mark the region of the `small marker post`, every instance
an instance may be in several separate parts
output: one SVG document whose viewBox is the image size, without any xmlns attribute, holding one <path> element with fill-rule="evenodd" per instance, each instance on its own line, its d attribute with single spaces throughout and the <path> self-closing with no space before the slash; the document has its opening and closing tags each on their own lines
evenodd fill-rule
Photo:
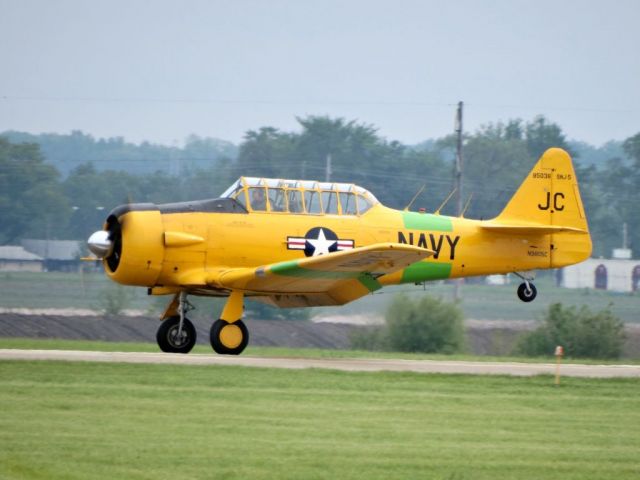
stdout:
<svg viewBox="0 0 640 480">
<path fill-rule="evenodd" d="M 556 386 L 559 386 L 560 382 L 560 366 L 561 364 L 564 351 L 562 346 L 558 345 L 555 350 L 556 362 L 555 383 Z"/>
</svg>

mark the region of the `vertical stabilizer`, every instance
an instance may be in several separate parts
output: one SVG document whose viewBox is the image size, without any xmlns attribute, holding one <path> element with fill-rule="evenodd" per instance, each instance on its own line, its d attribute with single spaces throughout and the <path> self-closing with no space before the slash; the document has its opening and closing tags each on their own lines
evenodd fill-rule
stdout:
<svg viewBox="0 0 640 480">
<path fill-rule="evenodd" d="M 543 225 L 553 225 L 569 227 L 581 230 L 588 231 L 587 221 L 579 191 L 578 184 L 571 158 L 567 152 L 558 148 L 551 148 L 546 151 L 533 168 L 496 220 L 506 223 L 514 222 L 519 223 L 525 222 Z"/>
<path fill-rule="evenodd" d="M 528 226 L 545 226 L 558 227 L 557 233 L 550 234 L 551 250 L 551 267 L 557 267 L 580 262 L 590 256 L 592 246 L 585 213 L 579 190 L 578 183 L 570 155 L 560 148 L 551 148 L 544 153 L 501 213 L 494 221 L 500 225 Z"/>
</svg>

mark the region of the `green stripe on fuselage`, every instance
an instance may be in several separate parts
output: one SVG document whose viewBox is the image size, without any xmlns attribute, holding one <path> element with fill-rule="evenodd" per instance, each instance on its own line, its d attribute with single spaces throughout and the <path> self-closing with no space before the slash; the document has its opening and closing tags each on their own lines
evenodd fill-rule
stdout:
<svg viewBox="0 0 640 480">
<path fill-rule="evenodd" d="M 438 231 L 451 232 L 453 229 L 451 218 L 437 215 L 413 212 L 401 212 L 405 229 L 416 230 Z"/>
<path fill-rule="evenodd" d="M 307 269 L 299 266 L 298 261 L 294 260 L 275 264 L 270 267 L 271 272 L 279 275 L 292 277 L 312 279 L 330 279 L 337 280 L 356 279 L 370 291 L 378 290 L 382 287 L 380 283 L 368 273 L 358 272 L 351 272 L 323 270 Z"/>
<path fill-rule="evenodd" d="M 441 263 L 425 261 L 421 261 L 411 265 L 404 270 L 401 279 L 401 283 L 412 283 L 426 281 L 445 279 L 450 278 L 452 267 L 452 263 Z"/>
</svg>

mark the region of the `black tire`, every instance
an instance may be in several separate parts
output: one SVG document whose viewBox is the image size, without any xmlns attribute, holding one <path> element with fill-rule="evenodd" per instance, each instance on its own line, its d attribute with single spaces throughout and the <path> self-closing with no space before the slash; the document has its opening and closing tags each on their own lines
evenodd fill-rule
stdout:
<svg viewBox="0 0 640 480">
<path fill-rule="evenodd" d="M 184 318 L 181 338 L 177 337 L 180 319 L 179 315 L 165 319 L 158 329 L 156 337 L 158 345 L 163 352 L 170 353 L 180 353 L 185 354 L 190 352 L 196 343 L 197 334 L 194 326 L 189 319 Z"/>
<path fill-rule="evenodd" d="M 519 285 L 517 290 L 517 294 L 520 300 L 524 302 L 531 302 L 536 298 L 537 294 L 537 290 L 534 284 L 530 283 L 528 288 L 526 282 Z"/>
<path fill-rule="evenodd" d="M 241 320 L 231 323 L 221 319 L 217 319 L 212 325 L 210 333 L 210 339 L 211 345 L 214 351 L 219 354 L 232 355 L 239 355 L 247 346 L 249 339 L 249 333 L 247 327 Z M 227 331 L 226 335 L 222 334 L 226 327 L 231 327 L 232 331 Z"/>
</svg>

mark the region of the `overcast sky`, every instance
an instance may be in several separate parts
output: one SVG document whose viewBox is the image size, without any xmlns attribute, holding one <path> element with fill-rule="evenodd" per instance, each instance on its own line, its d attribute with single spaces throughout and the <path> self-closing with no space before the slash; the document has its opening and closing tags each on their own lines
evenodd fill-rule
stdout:
<svg viewBox="0 0 640 480">
<path fill-rule="evenodd" d="M 456 102 L 465 101 L 465 130 L 475 130 L 479 125 L 511 118 L 531 119 L 539 113 L 560 124 L 568 137 L 598 145 L 610 139 L 622 140 L 640 131 L 640 0 L 575 1 L 559 0 L 382 1 L 368 0 L 217 1 L 209 0 L 104 1 L 0 0 L 0 129 L 66 133 L 76 128 L 97 136 L 123 136 L 129 140 L 179 144 L 191 133 L 239 142 L 247 130 L 269 125 L 288 131 L 297 130 L 296 116 L 331 115 L 375 125 L 386 139 L 413 143 L 451 133 Z"/>
</svg>

